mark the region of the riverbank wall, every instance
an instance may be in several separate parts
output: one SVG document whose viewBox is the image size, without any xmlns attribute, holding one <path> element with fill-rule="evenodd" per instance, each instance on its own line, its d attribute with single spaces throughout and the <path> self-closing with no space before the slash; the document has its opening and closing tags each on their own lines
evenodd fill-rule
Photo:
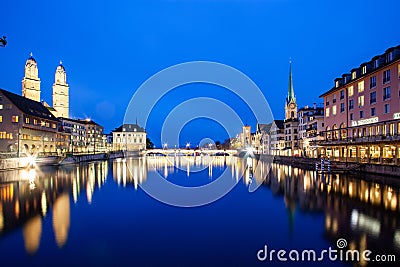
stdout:
<svg viewBox="0 0 400 267">
<path fill-rule="evenodd" d="M 131 151 L 127 152 L 117 151 L 116 152 L 104 153 L 88 154 L 84 154 L 61 156 L 53 156 L 34 158 L 30 157 L 10 158 L 0 159 L 0 171 L 4 170 L 8 170 L 24 168 L 35 165 L 40 166 L 48 166 L 72 164 L 84 162 L 104 160 L 135 156 L 139 156 L 141 152 L 137 151 Z"/>
<path fill-rule="evenodd" d="M 400 167 L 395 165 L 391 165 L 370 163 L 361 163 L 338 161 L 330 161 L 330 172 L 358 172 L 375 174 L 400 177 Z M 273 162 L 280 164 L 289 165 L 295 167 L 311 170 L 316 170 L 316 164 L 320 164 L 321 159 L 315 158 L 298 157 L 284 156 L 274 156 Z"/>
</svg>

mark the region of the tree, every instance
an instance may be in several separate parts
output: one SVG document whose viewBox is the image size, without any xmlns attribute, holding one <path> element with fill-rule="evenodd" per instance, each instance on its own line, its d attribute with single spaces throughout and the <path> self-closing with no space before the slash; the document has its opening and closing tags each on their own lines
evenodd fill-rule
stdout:
<svg viewBox="0 0 400 267">
<path fill-rule="evenodd" d="M 221 149 L 221 142 L 220 141 L 216 141 L 215 143 L 216 149 Z"/>
<path fill-rule="evenodd" d="M 5 47 L 7 43 L 6 36 L 1 37 L 3 38 L 0 37 L 0 47 Z"/>
<path fill-rule="evenodd" d="M 154 147 L 154 143 L 148 138 L 146 138 L 146 149 L 153 149 Z"/>
</svg>

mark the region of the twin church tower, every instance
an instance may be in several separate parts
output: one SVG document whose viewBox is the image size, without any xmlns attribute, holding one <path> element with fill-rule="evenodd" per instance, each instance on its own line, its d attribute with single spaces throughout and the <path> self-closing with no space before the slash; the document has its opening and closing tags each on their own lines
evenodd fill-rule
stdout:
<svg viewBox="0 0 400 267">
<path fill-rule="evenodd" d="M 55 75 L 55 81 L 53 85 L 52 102 L 53 100 L 53 109 L 50 109 L 54 116 L 58 117 L 69 118 L 69 87 L 66 81 L 66 71 L 60 60 L 60 63 L 56 70 Z M 38 75 L 38 68 L 36 60 L 33 57 L 32 52 L 26 62 L 25 67 L 24 77 L 22 81 L 22 96 L 32 100 L 40 102 L 41 100 L 40 95 L 41 91 L 40 86 L 41 81 Z"/>
</svg>

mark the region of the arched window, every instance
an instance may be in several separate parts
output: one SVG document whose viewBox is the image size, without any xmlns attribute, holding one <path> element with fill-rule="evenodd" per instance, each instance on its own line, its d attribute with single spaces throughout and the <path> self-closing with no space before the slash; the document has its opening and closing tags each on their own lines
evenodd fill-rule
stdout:
<svg viewBox="0 0 400 267">
<path fill-rule="evenodd" d="M 326 129 L 326 136 L 327 140 L 331 140 L 331 135 L 330 126 L 327 126 Z"/>
<path fill-rule="evenodd" d="M 338 134 L 339 136 L 338 132 L 338 128 L 336 124 L 334 124 L 332 128 L 333 132 L 333 139 L 336 140 L 338 139 Z"/>
<path fill-rule="evenodd" d="M 340 126 L 340 135 L 341 139 L 345 139 L 347 138 L 347 134 L 346 125 L 345 123 L 341 123 Z"/>
</svg>

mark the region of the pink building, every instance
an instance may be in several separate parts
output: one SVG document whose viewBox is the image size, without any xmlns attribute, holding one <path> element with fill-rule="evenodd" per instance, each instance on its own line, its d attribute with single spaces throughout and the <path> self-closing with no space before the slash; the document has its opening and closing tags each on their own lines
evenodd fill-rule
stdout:
<svg viewBox="0 0 400 267">
<path fill-rule="evenodd" d="M 329 157 L 341 159 L 345 158 L 349 160 L 382 163 L 397 164 L 400 152 L 400 46 L 387 49 L 384 54 L 373 57 L 371 61 L 363 63 L 358 67 L 351 70 L 349 74 L 343 74 L 341 78 L 335 79 L 334 87 L 320 96 L 324 101 L 324 121 L 325 129 L 323 133 L 324 139 L 321 143 L 324 148 L 322 153 Z"/>
</svg>

